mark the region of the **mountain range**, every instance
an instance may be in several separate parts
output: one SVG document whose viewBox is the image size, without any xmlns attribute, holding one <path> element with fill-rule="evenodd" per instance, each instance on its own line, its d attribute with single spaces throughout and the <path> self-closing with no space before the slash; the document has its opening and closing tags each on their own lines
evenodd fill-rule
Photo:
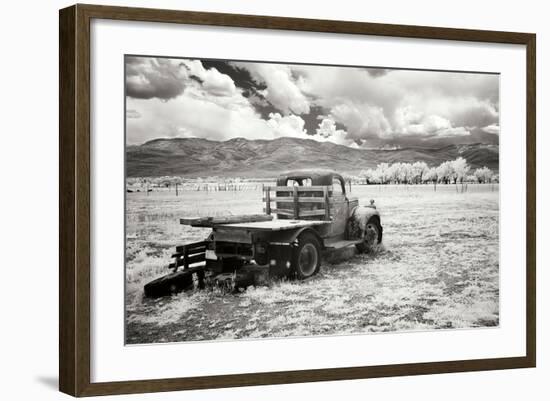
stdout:
<svg viewBox="0 0 550 401">
<path fill-rule="evenodd" d="M 163 138 L 155 139 L 139 145 L 127 145 L 126 150 L 126 172 L 128 177 L 152 176 L 173 176 L 204 177 L 208 176 L 273 177 L 282 171 L 303 168 L 317 168 L 332 169 L 341 173 L 358 174 L 360 170 L 376 167 L 380 163 L 409 162 L 424 161 L 430 166 L 436 166 L 448 160 L 464 157 L 473 169 L 486 166 L 497 173 L 499 165 L 499 145 L 478 143 L 472 144 L 454 144 L 436 148 L 408 147 L 385 149 L 358 149 L 327 142 L 322 142 L 306 139 L 284 137 L 272 140 L 250 140 L 242 138 L 236 138 L 221 142 L 198 138 Z"/>
</svg>

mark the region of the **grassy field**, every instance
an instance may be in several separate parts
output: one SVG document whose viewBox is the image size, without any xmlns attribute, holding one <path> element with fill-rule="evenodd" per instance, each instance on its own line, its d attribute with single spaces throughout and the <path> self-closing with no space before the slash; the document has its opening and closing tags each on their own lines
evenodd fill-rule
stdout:
<svg viewBox="0 0 550 401">
<path fill-rule="evenodd" d="M 176 197 L 174 191 L 127 193 L 126 300 L 126 340 L 128 344 L 229 339 L 321 335 L 392 331 L 467 328 L 495 326 L 499 325 L 499 185 L 469 184 L 467 193 L 458 193 L 454 185 L 438 185 L 436 193 L 430 185 L 408 186 L 353 186 L 351 196 L 359 197 L 360 205 L 374 198 L 382 216 L 384 231 L 383 247 L 377 255 L 357 255 L 352 247 L 329 256 L 318 275 L 307 281 L 275 281 L 268 287 L 250 288 L 240 294 L 224 294 L 218 290 L 198 291 L 156 300 L 143 298 L 143 284 L 168 272 L 166 266 L 176 245 L 204 239 L 210 230 L 186 227 L 179 224 L 179 217 L 252 213 L 262 213 L 261 190 L 252 190 L 219 192 L 183 191 Z"/>
</svg>

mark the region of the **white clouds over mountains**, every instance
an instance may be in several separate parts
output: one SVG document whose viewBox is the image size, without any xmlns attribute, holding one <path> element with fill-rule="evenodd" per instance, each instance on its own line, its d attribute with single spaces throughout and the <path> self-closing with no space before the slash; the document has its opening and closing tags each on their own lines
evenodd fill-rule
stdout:
<svg viewBox="0 0 550 401">
<path fill-rule="evenodd" d="M 247 70 L 255 81 L 266 84 L 267 88 L 262 91 L 266 100 L 279 110 L 285 114 L 295 113 L 296 114 L 303 114 L 309 112 L 309 101 L 299 87 L 295 79 L 293 79 L 291 68 L 287 65 L 260 63 L 236 63 L 230 63 L 235 67 Z"/>
<path fill-rule="evenodd" d="M 199 60 L 126 57 L 127 143 L 140 143 L 158 137 L 193 136 L 219 140 L 241 137 L 252 139 L 271 139 L 283 136 L 300 137 L 352 146 L 381 146 L 405 139 L 420 142 L 433 139 L 467 137 L 474 131 L 499 135 L 498 76 L 486 74 L 393 70 L 365 68 L 292 65 L 244 62 L 217 62 L 218 68 L 208 67 L 208 63 Z"/>
</svg>

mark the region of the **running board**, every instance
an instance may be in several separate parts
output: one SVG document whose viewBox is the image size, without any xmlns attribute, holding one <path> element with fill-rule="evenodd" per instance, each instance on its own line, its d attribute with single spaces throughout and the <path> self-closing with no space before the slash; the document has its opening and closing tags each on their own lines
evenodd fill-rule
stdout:
<svg viewBox="0 0 550 401">
<path fill-rule="evenodd" d="M 360 240 L 342 240 L 330 242 L 325 242 L 325 248 L 328 250 L 336 250 L 344 248 L 350 246 L 355 245 L 362 242 L 364 240 L 358 239 Z"/>
</svg>

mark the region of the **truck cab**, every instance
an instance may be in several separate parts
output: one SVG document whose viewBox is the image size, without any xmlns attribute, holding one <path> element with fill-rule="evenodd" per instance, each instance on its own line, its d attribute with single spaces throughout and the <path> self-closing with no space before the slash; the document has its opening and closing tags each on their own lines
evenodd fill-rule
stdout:
<svg viewBox="0 0 550 401">
<path fill-rule="evenodd" d="M 277 186 L 283 187 L 298 187 L 297 191 L 299 196 L 303 196 L 320 197 L 325 196 L 323 190 L 308 192 L 303 192 L 299 189 L 315 187 L 327 187 L 328 194 L 328 203 L 329 213 L 322 218 L 331 221 L 328 232 L 323 232 L 323 237 L 329 236 L 334 240 L 338 239 L 342 240 L 346 239 L 346 233 L 347 223 L 352 212 L 359 204 L 357 197 L 351 197 L 346 190 L 346 181 L 341 175 L 329 170 L 318 170 L 299 170 L 291 171 L 281 174 L 277 180 Z M 306 198 L 303 203 L 301 200 L 297 203 L 300 210 L 316 210 L 320 209 L 325 205 L 317 202 L 307 202 Z M 277 215 L 277 219 L 287 219 L 299 217 L 300 213 L 298 211 L 297 215 L 291 216 L 279 213 Z M 283 209 L 290 205 L 286 202 L 278 202 L 276 207 Z M 319 215 L 301 216 L 304 219 L 314 220 L 319 219 Z M 284 191 L 277 191 L 277 196 L 293 195 L 288 192 Z"/>
</svg>

